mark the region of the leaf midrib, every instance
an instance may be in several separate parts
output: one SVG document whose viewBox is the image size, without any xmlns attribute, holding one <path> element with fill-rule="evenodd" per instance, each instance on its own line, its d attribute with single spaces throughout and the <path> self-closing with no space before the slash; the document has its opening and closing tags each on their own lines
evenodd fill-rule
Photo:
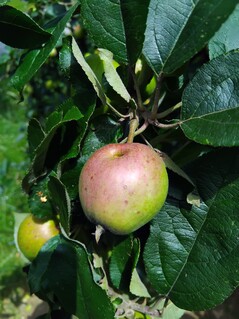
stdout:
<svg viewBox="0 0 239 319">
<path fill-rule="evenodd" d="M 202 120 L 210 122 L 221 123 L 219 122 L 214 120 L 206 119 L 206 117 L 219 114 L 221 113 L 225 113 L 229 111 L 236 110 L 238 109 L 239 111 L 239 106 L 237 106 L 235 107 L 229 108 L 221 110 L 216 111 L 211 113 L 206 113 L 196 117 L 191 117 L 187 119 L 181 121 L 180 123 L 181 125 L 189 121 L 198 120 Z M 228 123 L 224 121 L 223 120 L 223 124 L 234 125 L 239 125 L 239 123 L 238 121 L 234 123 L 228 122 Z"/>
</svg>

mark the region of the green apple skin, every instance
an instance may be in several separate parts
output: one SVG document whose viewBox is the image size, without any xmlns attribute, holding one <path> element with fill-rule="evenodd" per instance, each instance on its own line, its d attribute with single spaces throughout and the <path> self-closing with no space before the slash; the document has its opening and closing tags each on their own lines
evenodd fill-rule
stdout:
<svg viewBox="0 0 239 319">
<path fill-rule="evenodd" d="M 162 159 L 153 149 L 146 145 L 138 143 L 127 143 L 125 144 L 110 144 L 103 147 L 98 150 L 88 159 L 81 172 L 79 180 L 79 195 L 83 210 L 88 219 L 93 222 L 100 225 L 113 233 L 120 235 L 126 235 L 138 229 L 147 223 L 159 212 L 163 205 L 167 196 L 168 190 L 168 174 L 164 163 Z"/>
<path fill-rule="evenodd" d="M 54 220 L 50 219 L 51 220 L 44 220 L 36 218 L 34 215 L 30 214 L 23 220 L 19 227 L 17 235 L 17 243 L 20 250 L 25 257 L 31 262 L 37 255 L 43 245 L 51 238 L 59 234 L 59 230 L 56 225 Z"/>
</svg>

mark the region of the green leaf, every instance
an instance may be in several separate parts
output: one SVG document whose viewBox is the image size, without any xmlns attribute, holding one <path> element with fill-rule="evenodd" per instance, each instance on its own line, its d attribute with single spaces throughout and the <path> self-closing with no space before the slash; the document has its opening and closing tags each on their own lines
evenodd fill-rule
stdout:
<svg viewBox="0 0 239 319">
<path fill-rule="evenodd" d="M 62 152 L 61 161 L 72 158 L 78 155 L 79 151 L 79 146 L 82 139 L 84 135 L 90 118 L 93 113 L 95 106 L 95 95 L 91 92 L 88 91 L 87 93 L 80 93 L 75 96 L 71 98 L 66 102 L 59 107 L 59 112 L 63 111 L 63 116 L 62 120 L 54 125 L 48 133 L 51 137 L 52 133 L 56 131 L 59 127 L 66 124 L 67 125 L 66 129 L 64 133 L 65 137 L 65 147 L 64 144 L 64 140 L 61 146 L 62 150 L 66 149 L 65 153 Z M 75 127 L 75 132 L 73 131 Z"/>
<path fill-rule="evenodd" d="M 94 152 L 105 145 L 112 143 L 117 143 L 119 138 L 122 137 L 122 129 L 120 124 L 108 116 L 104 115 L 97 117 L 92 122 L 90 129 L 85 139 L 82 151 L 83 156 L 87 156 L 88 157 Z"/>
<path fill-rule="evenodd" d="M 87 54 L 86 57 L 86 61 L 89 65 L 99 81 L 102 85 L 102 81 L 104 72 L 104 68 L 103 63 L 99 56 L 99 54 L 95 53 L 91 53 L 93 54 Z"/>
<path fill-rule="evenodd" d="M 68 21 L 69 21 L 72 15 L 79 5 L 79 3 L 77 3 L 71 7 L 61 19 L 56 19 L 54 27 L 50 30 L 52 35 L 50 41 L 42 48 L 29 51 L 23 58 L 20 65 L 12 77 L 11 80 L 12 85 L 19 91 L 21 92 L 24 86 L 34 75 L 39 69 L 46 60 L 62 34 Z"/>
<path fill-rule="evenodd" d="M 33 171 L 36 177 L 44 173 L 53 168 L 57 162 L 58 162 L 70 152 L 70 148 L 73 146 L 72 141 L 66 145 L 62 139 L 62 134 L 66 135 L 66 131 L 64 130 L 67 126 L 68 122 L 71 126 L 71 133 L 75 134 L 75 130 L 77 130 L 77 119 L 68 121 L 68 120 L 61 119 L 61 121 L 57 122 L 47 133 L 44 138 L 38 146 L 35 151 L 35 155 L 32 164 Z"/>
<path fill-rule="evenodd" d="M 72 42 L 72 50 L 75 57 L 77 61 L 81 66 L 87 76 L 89 80 L 92 84 L 97 94 L 97 95 L 101 100 L 104 105 L 106 104 L 106 96 L 104 92 L 103 88 L 96 75 L 89 65 L 86 61 L 79 47 L 73 37 Z"/>
<path fill-rule="evenodd" d="M 150 295 L 146 287 L 142 281 L 136 268 L 134 268 L 132 274 L 130 284 L 130 293 L 135 295 L 135 296 L 147 298 L 150 298 Z"/>
<path fill-rule="evenodd" d="M 120 0 L 122 16 L 123 18 L 125 32 L 126 38 L 126 42 L 128 58 L 131 65 L 135 63 L 139 57 L 142 51 L 144 40 L 144 33 L 146 28 L 146 24 L 149 2 L 149 0 L 143 0 L 145 1 L 137 0 Z"/>
<path fill-rule="evenodd" d="M 209 42 L 209 51 L 210 59 L 216 58 L 217 56 L 228 53 L 230 51 L 239 48 L 239 40 L 238 36 L 239 30 L 239 5 L 237 5 L 234 11 Z"/>
<path fill-rule="evenodd" d="M 128 290 L 129 288 L 129 281 L 132 265 L 131 257 L 133 245 L 133 241 L 131 237 L 123 237 L 123 239 L 114 247 L 110 260 L 110 278 L 112 282 L 113 285 L 118 289 L 124 290 Z"/>
<path fill-rule="evenodd" d="M 64 116 L 64 118 L 62 118 L 66 121 L 77 120 L 79 120 L 85 116 L 80 112 L 80 111 L 78 107 L 74 106 L 68 110 Z"/>
<path fill-rule="evenodd" d="M 96 101 L 96 97 L 93 91 L 85 91 L 83 90 L 67 101 L 67 103 L 62 105 L 62 108 L 69 107 L 69 105 L 73 105 L 66 113 L 63 120 L 69 123 L 68 129 L 69 129 L 67 133 L 70 138 L 73 128 L 70 123 L 78 116 L 76 134 L 72 140 L 72 145 L 66 155 L 61 158 L 61 161 L 72 158 L 76 157 L 79 153 L 79 148 L 82 140 L 86 132 L 88 125 L 88 123 L 95 109 Z M 70 144 L 66 134 L 66 146 Z M 75 105 L 78 109 L 77 112 Z M 79 114 L 83 114 L 83 118 L 81 115 Z"/>
<path fill-rule="evenodd" d="M 106 49 L 113 53 L 115 60 L 120 62 L 127 63 L 134 65 L 142 51 L 147 15 L 149 0 L 144 1 L 136 0 L 129 0 L 97 1 L 95 0 L 91 2 L 84 0 L 82 2 L 82 15 L 84 24 L 90 35 L 94 41 L 97 47 Z"/>
<path fill-rule="evenodd" d="M 181 116 L 182 122 L 181 126 L 186 136 L 190 139 L 202 144 L 206 144 L 216 146 L 239 146 L 239 93 L 237 89 L 239 84 L 239 76 L 237 71 L 237 67 L 239 62 L 239 52 L 232 52 L 225 56 L 220 56 L 206 64 L 200 69 L 186 88 L 183 94 L 182 101 L 183 102 Z"/>
<path fill-rule="evenodd" d="M 69 78 L 70 76 L 71 69 L 72 63 L 72 54 L 70 38 L 68 37 L 66 38 L 64 38 L 62 42 L 62 46 L 59 52 L 59 65 L 61 70 L 64 74 L 65 76 Z"/>
<path fill-rule="evenodd" d="M 48 187 L 51 199 L 51 200 L 56 208 L 60 218 L 60 223 L 65 232 L 69 237 L 70 231 L 71 204 L 69 196 L 65 187 L 62 183 L 58 178 L 54 176 L 50 176 L 49 178 Z"/>
<path fill-rule="evenodd" d="M 20 11 L 10 6 L 6 5 L 7 6 L 0 6 L 0 41 L 6 44 L 15 48 L 28 49 L 39 47 L 50 39 L 51 34 L 42 29 L 38 24 L 27 15 Z"/>
<path fill-rule="evenodd" d="M 35 149 L 31 168 L 29 173 L 25 178 L 23 184 L 25 189 L 28 190 L 31 185 L 37 180 L 37 178 L 46 174 L 62 161 L 76 157 L 79 153 L 79 146 L 88 126 L 88 122 L 95 108 L 95 96 L 92 91 L 88 91 L 86 95 L 85 91 L 84 91 L 71 98 L 61 105 L 58 110 L 52 113 L 47 120 L 46 125 L 47 131 L 45 134 L 43 139 L 31 142 L 35 145 L 37 141 L 41 141 Z M 37 127 L 37 133 L 40 128 Z"/>
<path fill-rule="evenodd" d="M 61 122 L 62 122 L 63 118 L 63 116 L 62 112 L 57 111 L 53 111 L 55 112 L 52 112 L 46 120 L 45 127 L 46 135 L 45 133 L 45 137 L 51 130 L 52 129 Z"/>
<path fill-rule="evenodd" d="M 31 156 L 32 158 L 35 150 L 44 138 L 45 137 L 45 133 L 40 123 L 37 119 L 32 118 L 29 122 L 28 129 L 27 133 L 28 137 L 29 152 Z"/>
<path fill-rule="evenodd" d="M 169 74 L 176 70 L 203 48 L 218 29 L 231 13 L 234 9 L 238 1 L 236 0 L 227 1 L 221 0 L 198 0 L 194 1 L 188 0 L 151 0 L 149 7 L 143 52 L 149 64 L 157 74 L 162 72 Z"/>
<path fill-rule="evenodd" d="M 84 117 L 79 108 L 80 107 L 75 106 L 74 98 L 73 100 L 72 98 L 71 105 L 68 100 L 67 103 L 66 101 L 68 110 L 65 110 L 65 112 L 62 110 L 63 106 L 63 105 L 59 107 L 57 111 L 52 112 L 46 120 L 46 125 L 45 123 L 46 129 L 46 133 L 48 133 L 55 127 L 61 123 L 67 122 L 70 121 L 78 121 Z"/>
<path fill-rule="evenodd" d="M 31 265 L 28 278 L 31 292 L 40 295 L 48 296 L 48 300 L 53 297 L 57 298 L 65 311 L 69 313 L 85 319 L 99 318 L 100 319 L 114 319 L 114 309 L 104 290 L 103 290 L 94 282 L 87 254 L 83 247 L 60 236 L 57 236 L 45 244 L 36 258 Z"/>
<path fill-rule="evenodd" d="M 140 272 L 137 268 L 138 260 L 139 262 L 140 252 L 140 242 L 138 238 L 136 238 L 134 239 L 133 254 L 133 263 L 132 272 L 129 289 L 131 294 L 135 294 L 134 295 L 139 297 L 150 298 L 150 294 L 149 294 L 148 290 L 142 280 L 140 276 Z"/>
<path fill-rule="evenodd" d="M 163 309 L 163 313 L 161 319 L 178 319 L 182 318 L 182 317 L 185 312 L 185 310 L 181 309 L 176 306 L 171 302 L 170 301 L 164 309 L 164 304 L 165 300 L 162 300 L 159 304 L 158 309 Z"/>
<path fill-rule="evenodd" d="M 130 293 L 134 294 L 136 296 L 145 298 L 150 297 L 150 295 L 140 276 L 140 272 L 141 270 L 137 268 L 139 260 L 141 251 L 140 241 L 139 238 L 134 238 L 132 254 L 132 267 L 130 283 L 129 289 Z"/>
<path fill-rule="evenodd" d="M 76 91 L 83 90 L 83 89 L 90 90 L 91 88 L 91 84 L 86 75 L 72 53 L 72 38 L 70 37 L 66 37 L 68 38 L 63 38 L 63 44 L 59 52 L 59 65 L 61 70 L 66 77 L 70 82 Z"/>
<path fill-rule="evenodd" d="M 103 49 L 99 49 L 99 55 L 102 61 L 103 61 L 104 67 L 105 76 L 108 82 L 112 87 L 128 104 L 131 99 L 131 97 L 126 88 L 123 82 L 117 72 L 114 65 L 113 55 L 110 51 Z"/>
<path fill-rule="evenodd" d="M 172 171 L 180 176 L 186 180 L 192 185 L 194 186 L 194 184 L 190 177 L 170 158 L 166 153 L 162 153 L 162 152 L 156 149 L 155 150 L 163 160 L 167 168 L 168 169 Z"/>
<path fill-rule="evenodd" d="M 82 0 L 81 9 L 81 13 L 83 20 L 84 25 L 97 46 L 104 48 L 112 52 L 116 60 L 124 63 L 128 62 L 125 33 L 120 4 L 120 0 L 91 0 L 90 2 L 86 0 Z"/>
<path fill-rule="evenodd" d="M 221 303 L 229 296 L 238 285 L 239 281 L 238 265 L 239 259 L 239 247 L 238 243 L 239 229 L 238 205 L 239 191 L 239 149 L 224 149 L 209 153 L 201 157 L 197 162 L 192 164 L 191 173 L 196 183 L 199 194 L 203 201 L 200 207 L 192 206 L 182 202 L 167 203 L 152 222 L 150 233 L 144 252 L 144 259 L 148 276 L 154 288 L 161 294 L 167 295 L 179 308 L 191 310 L 202 310 L 212 308 Z"/>
<path fill-rule="evenodd" d="M 125 291 L 130 291 L 130 293 L 135 295 L 135 296 L 147 298 L 150 297 L 146 287 L 140 277 L 138 271 L 136 267 L 139 259 L 140 253 L 140 241 L 131 237 L 124 237 L 114 246 L 110 260 L 109 267 L 111 283 L 118 289 Z"/>
</svg>

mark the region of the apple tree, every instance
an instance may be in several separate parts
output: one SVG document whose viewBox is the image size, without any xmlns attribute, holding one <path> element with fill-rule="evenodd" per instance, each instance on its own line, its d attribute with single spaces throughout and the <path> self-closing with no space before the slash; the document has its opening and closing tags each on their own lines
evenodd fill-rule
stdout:
<svg viewBox="0 0 239 319">
<path fill-rule="evenodd" d="M 19 100 L 23 98 L 26 87 L 31 86 L 33 93 L 39 96 L 33 101 L 37 106 L 28 123 L 28 152 L 31 164 L 22 183 L 23 190 L 28 194 L 29 212 L 38 219 L 55 219 L 61 232 L 47 240 L 31 263 L 25 263 L 29 290 L 48 303 L 50 311 L 40 318 L 48 319 L 60 312 L 64 318 L 104 319 L 123 318 L 180 318 L 185 310 L 197 311 L 210 309 L 221 303 L 233 293 L 239 282 L 239 211 L 238 207 L 239 187 L 239 12 L 238 0 L 207 0 L 120 0 L 38 1 L 36 6 L 15 7 L 12 1 L 4 0 L 0 7 L 0 41 L 20 52 L 20 59 L 11 76 L 10 83 L 19 93 Z M 169 182 L 166 201 L 152 219 L 134 231 L 123 235 L 115 234 L 106 228 L 99 233 L 98 225 L 86 217 L 79 196 L 79 175 L 93 153 L 107 144 L 139 143 L 147 145 L 166 165 Z M 93 190 L 99 194 L 110 181 L 111 196 L 100 201 L 103 212 L 112 197 L 119 199 L 117 171 L 122 169 L 115 164 L 113 175 L 105 175 Z M 49 70 L 49 58 L 53 62 L 54 78 L 49 71 L 47 86 L 57 86 L 50 100 L 51 108 L 37 102 L 45 96 L 39 83 L 43 70 Z M 143 203 L 149 189 L 143 179 L 137 177 L 137 188 L 141 190 L 133 201 Z M 135 153 L 132 167 L 136 168 L 141 153 Z M 117 215 L 117 228 L 124 224 L 124 214 L 121 219 Z M 102 167 L 96 164 L 94 169 L 100 172 Z M 114 206 L 120 215 L 122 206 Z M 30 107 L 33 99 L 29 98 Z"/>
</svg>

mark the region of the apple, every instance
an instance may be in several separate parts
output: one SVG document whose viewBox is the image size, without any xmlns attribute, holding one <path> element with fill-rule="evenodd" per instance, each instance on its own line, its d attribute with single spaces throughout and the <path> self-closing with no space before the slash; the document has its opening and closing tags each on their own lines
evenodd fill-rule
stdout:
<svg viewBox="0 0 239 319">
<path fill-rule="evenodd" d="M 138 229 L 147 223 L 157 214 L 164 204 L 168 191 L 168 176 L 164 162 L 160 156 L 150 147 L 146 145 L 138 143 L 128 143 L 124 144 L 110 144 L 103 147 L 96 151 L 86 162 L 81 172 L 79 180 L 79 195 L 83 210 L 89 220 L 116 234 L 125 235 L 130 233 Z"/>
<path fill-rule="evenodd" d="M 59 234 L 59 230 L 54 220 L 52 219 L 40 219 L 35 217 L 34 215 L 30 214 L 22 221 L 19 227 L 17 234 L 17 244 L 19 248 L 22 253 L 28 260 L 32 261 L 37 255 L 43 245 L 51 238 Z"/>
</svg>

